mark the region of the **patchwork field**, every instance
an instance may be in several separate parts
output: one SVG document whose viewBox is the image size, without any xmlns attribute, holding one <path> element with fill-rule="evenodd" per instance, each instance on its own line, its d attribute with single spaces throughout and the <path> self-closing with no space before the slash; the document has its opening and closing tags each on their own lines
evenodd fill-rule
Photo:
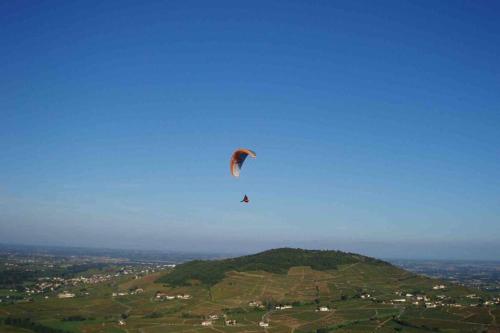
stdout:
<svg viewBox="0 0 500 333">
<path fill-rule="evenodd" d="M 94 286 L 86 297 L 37 299 L 31 302 L 0 306 L 0 316 L 4 318 L 10 317 L 29 318 L 34 322 L 61 332 L 155 333 L 160 332 L 280 332 L 392 332 L 396 331 L 413 332 L 496 332 L 500 330 L 497 320 L 500 312 L 497 306 L 485 307 L 452 307 L 444 304 L 434 308 L 425 308 L 424 304 L 414 305 L 407 301 L 397 304 L 391 301 L 409 293 L 426 295 L 430 300 L 438 296 L 452 297 L 454 302 L 465 301 L 470 291 L 463 287 L 453 286 L 437 291 L 432 288 L 439 281 L 415 275 L 389 265 L 374 265 L 370 263 L 359 262 L 340 266 L 336 269 L 319 271 L 306 266 L 291 267 L 285 275 L 259 271 L 227 272 L 225 278 L 212 286 L 197 284 L 175 287 L 155 282 L 161 275 L 153 274 L 137 279 L 130 278 Z M 10 333 L 32 332 L 34 330 L 2 324 L 0 331 Z M 156 295 L 189 295 L 189 299 L 167 299 Z M 112 293 L 141 289 L 140 293 L 116 296 Z M 278 311 L 275 307 L 281 304 L 290 304 L 291 308 Z M 251 301 L 261 302 L 263 309 L 249 306 Z M 228 326 L 225 320 L 235 320 L 234 326 Z M 267 328 L 258 326 L 261 321 L 270 324 Z M 202 326 L 203 320 L 210 320 L 210 326 Z M 328 311 L 317 311 L 324 306 Z M 217 319 L 210 319 L 210 315 L 216 315 Z M 73 316 L 79 320 L 67 320 Z M 365 299 L 359 295 L 370 295 Z"/>
</svg>

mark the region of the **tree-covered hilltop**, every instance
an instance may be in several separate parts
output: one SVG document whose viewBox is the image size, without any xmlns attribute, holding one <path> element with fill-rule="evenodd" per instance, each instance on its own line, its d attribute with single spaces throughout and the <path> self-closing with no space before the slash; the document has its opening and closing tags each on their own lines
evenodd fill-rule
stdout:
<svg viewBox="0 0 500 333">
<path fill-rule="evenodd" d="M 360 262 L 389 265 L 388 263 L 375 259 L 355 254 L 338 251 L 322 250 L 309 250 L 285 248 L 270 250 L 252 255 L 222 260 L 195 260 L 177 266 L 173 272 L 159 278 L 157 282 L 163 283 L 167 283 L 172 286 L 188 285 L 193 280 L 197 280 L 206 285 L 210 286 L 216 284 L 224 278 L 226 272 L 233 271 L 255 271 L 259 270 L 279 274 L 286 274 L 289 268 L 297 266 L 309 266 L 313 269 L 318 270 L 327 270 L 336 269 L 338 265 L 355 263 Z"/>
</svg>

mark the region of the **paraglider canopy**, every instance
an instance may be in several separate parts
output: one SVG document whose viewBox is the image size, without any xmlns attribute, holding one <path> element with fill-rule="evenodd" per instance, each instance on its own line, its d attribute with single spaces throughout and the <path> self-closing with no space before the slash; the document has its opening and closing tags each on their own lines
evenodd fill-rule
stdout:
<svg viewBox="0 0 500 333">
<path fill-rule="evenodd" d="M 232 155 L 230 162 L 230 169 L 231 175 L 235 177 L 239 177 L 241 169 L 245 160 L 249 155 L 253 158 L 257 157 L 256 156 L 255 152 L 252 151 L 248 149 L 240 148 L 242 149 L 237 149 Z"/>
</svg>

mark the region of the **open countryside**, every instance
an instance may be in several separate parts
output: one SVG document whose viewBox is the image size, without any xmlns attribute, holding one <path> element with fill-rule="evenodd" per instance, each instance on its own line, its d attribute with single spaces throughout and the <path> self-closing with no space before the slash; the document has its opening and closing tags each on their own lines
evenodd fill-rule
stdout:
<svg viewBox="0 0 500 333">
<path fill-rule="evenodd" d="M 178 265 L 137 263 L 126 265 L 116 259 L 108 264 L 77 273 L 77 278 L 58 279 L 38 278 L 36 283 L 27 282 L 24 287 L 32 291 L 29 297 L 18 297 L 10 300 L 3 295 L 0 302 L 1 332 L 136 332 L 140 333 L 157 332 L 363 332 L 371 331 L 384 332 L 407 332 L 496 332 L 500 328 L 496 319 L 500 316 L 499 295 L 413 274 L 383 261 L 337 251 L 313 251 L 294 249 L 277 249 L 249 256 L 218 260 L 193 261 Z M 251 265 L 257 259 L 264 269 L 256 270 Z M 311 261 L 316 269 L 303 265 L 304 258 Z M 220 279 L 202 281 L 207 277 L 219 276 L 219 272 L 224 276 Z M 205 270 L 199 271 L 200 265 L 207 265 Z M 286 264 L 276 267 L 277 260 Z"/>
</svg>

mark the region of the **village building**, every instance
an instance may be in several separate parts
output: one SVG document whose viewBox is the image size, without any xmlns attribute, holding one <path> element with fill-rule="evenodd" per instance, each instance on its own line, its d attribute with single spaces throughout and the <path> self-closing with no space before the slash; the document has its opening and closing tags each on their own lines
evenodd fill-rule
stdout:
<svg viewBox="0 0 500 333">
<path fill-rule="evenodd" d="M 248 303 L 248 306 L 251 307 L 259 307 L 257 308 L 263 307 L 262 302 L 258 301 L 252 301 Z"/>
<path fill-rule="evenodd" d="M 62 292 L 64 293 L 60 293 L 56 296 L 58 296 L 58 298 L 74 298 L 75 296 L 75 294 L 74 293 L 70 293 L 66 291 Z"/>
<path fill-rule="evenodd" d="M 156 299 L 159 299 L 164 300 L 164 299 L 168 300 L 172 300 L 176 298 L 176 296 L 166 294 L 166 293 L 161 292 L 157 292 L 155 296 Z"/>
<path fill-rule="evenodd" d="M 161 292 L 157 292 L 155 295 L 155 298 L 159 299 L 165 297 L 166 295 L 166 294 Z"/>
</svg>

